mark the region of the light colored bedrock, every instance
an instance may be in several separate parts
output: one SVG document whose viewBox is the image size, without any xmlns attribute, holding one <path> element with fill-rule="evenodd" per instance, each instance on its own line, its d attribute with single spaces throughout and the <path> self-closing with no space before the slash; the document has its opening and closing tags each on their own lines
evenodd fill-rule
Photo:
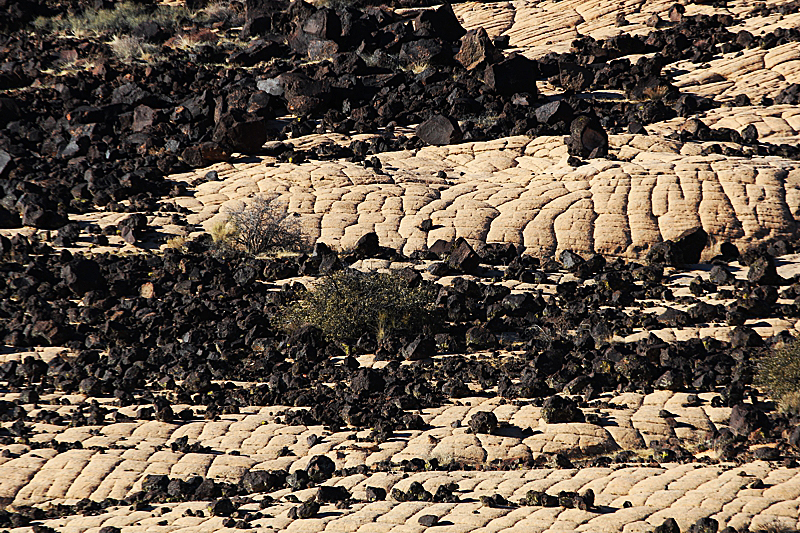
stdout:
<svg viewBox="0 0 800 533">
<path fill-rule="evenodd" d="M 707 153 L 702 143 L 682 143 L 655 136 L 614 135 L 611 139 L 614 158 L 589 160 L 577 167 L 570 166 L 563 137 L 521 137 L 379 154 L 383 167 L 381 172 L 345 161 L 295 164 L 260 163 L 217 165 L 221 180 L 202 184 L 184 204 L 195 213 L 189 216 L 189 223 L 202 223 L 207 230 L 224 217 L 225 209 L 260 194 L 279 197 L 299 218 L 311 238 L 345 250 L 366 233 L 376 231 L 382 244 L 408 253 L 429 247 L 439 239 L 466 238 L 474 247 L 487 242 L 510 242 L 535 255 L 551 255 L 565 249 L 639 259 L 653 243 L 677 237 L 685 230 L 701 226 L 713 239 L 705 257 L 710 259 L 719 243 L 727 241 L 743 247 L 769 239 L 795 236 L 800 205 L 800 162 L 774 157 L 734 157 Z M 434 228 L 424 232 L 421 222 L 430 219 Z"/>
</svg>

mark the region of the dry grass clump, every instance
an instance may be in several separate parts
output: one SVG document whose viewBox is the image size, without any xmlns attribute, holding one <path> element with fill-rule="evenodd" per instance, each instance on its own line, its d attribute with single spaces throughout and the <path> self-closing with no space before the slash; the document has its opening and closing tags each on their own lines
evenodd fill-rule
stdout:
<svg viewBox="0 0 800 533">
<path fill-rule="evenodd" d="M 287 211 L 286 206 L 270 198 L 258 196 L 248 205 L 226 211 L 227 218 L 224 222 L 213 227 L 211 231 L 212 238 L 219 251 L 226 253 L 235 252 L 253 255 L 283 251 L 293 251 L 302 249 L 307 246 L 306 238 L 295 215 Z"/>
<path fill-rule="evenodd" d="M 154 45 L 144 42 L 140 37 L 126 36 L 119 36 L 115 35 L 109 44 L 109 46 L 115 56 L 122 61 L 128 61 L 136 59 L 147 59 L 154 56 L 159 48 Z"/>
<path fill-rule="evenodd" d="M 800 340 L 796 340 L 773 349 L 771 353 L 763 357 L 757 361 L 756 385 L 777 402 L 781 409 L 787 412 L 800 412 Z"/>
<path fill-rule="evenodd" d="M 165 244 L 165 247 L 169 249 L 183 250 L 187 244 L 187 240 L 185 236 L 178 235 L 168 239 Z"/>
<path fill-rule="evenodd" d="M 203 9 L 201 13 L 205 18 L 208 23 L 212 24 L 219 23 L 231 26 L 238 26 L 244 24 L 244 11 L 241 3 L 222 0 L 213 2 Z"/>
<path fill-rule="evenodd" d="M 171 32 L 179 28 L 183 21 L 189 20 L 191 14 L 184 7 L 166 6 L 162 5 L 152 6 L 144 5 L 131 2 L 121 2 L 111 9 L 85 10 L 81 13 L 49 18 L 39 17 L 33 23 L 36 30 L 76 35 L 77 36 L 111 34 L 127 35 L 145 22 L 153 22 L 167 32 Z"/>
<path fill-rule="evenodd" d="M 288 305 L 280 316 L 280 326 L 289 331 L 307 324 L 317 327 L 331 340 L 337 342 L 347 350 L 365 333 L 372 333 L 378 341 L 391 333 L 408 332 L 413 334 L 434 321 L 433 304 L 436 294 L 434 289 L 425 285 L 411 287 L 403 276 L 397 273 L 363 272 L 352 269 L 345 269 L 326 277 L 300 300 Z"/>
</svg>

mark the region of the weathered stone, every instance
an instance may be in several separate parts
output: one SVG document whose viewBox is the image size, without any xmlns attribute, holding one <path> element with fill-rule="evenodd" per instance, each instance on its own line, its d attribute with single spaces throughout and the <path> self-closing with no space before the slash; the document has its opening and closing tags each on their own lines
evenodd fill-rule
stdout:
<svg viewBox="0 0 800 533">
<path fill-rule="evenodd" d="M 432 145 L 446 145 L 458 142 L 462 139 L 462 133 L 457 121 L 449 117 L 440 114 L 436 114 L 416 127 L 416 135 L 426 143 Z"/>
<path fill-rule="evenodd" d="M 571 134 L 568 143 L 569 153 L 581 157 L 597 158 L 607 156 L 608 148 L 608 136 L 600 124 L 596 117 L 591 117 L 586 115 L 582 115 L 573 120 L 570 127 Z"/>
<path fill-rule="evenodd" d="M 479 28 L 476 30 L 471 30 L 462 38 L 460 50 L 455 56 L 455 60 L 459 62 L 466 70 L 473 70 L 477 68 L 484 68 L 490 64 L 500 61 L 503 57 L 502 53 L 496 50 L 484 28 Z"/>
</svg>

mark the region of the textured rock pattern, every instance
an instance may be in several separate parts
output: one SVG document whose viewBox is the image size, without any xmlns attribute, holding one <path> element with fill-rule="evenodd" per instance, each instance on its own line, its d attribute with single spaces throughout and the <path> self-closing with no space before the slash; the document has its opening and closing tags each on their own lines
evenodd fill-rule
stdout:
<svg viewBox="0 0 800 533">
<path fill-rule="evenodd" d="M 540 409 L 526 404 L 505 404 L 497 399 L 465 398 L 452 405 L 425 411 L 423 417 L 433 429 L 406 432 L 381 445 L 351 441 L 352 430 L 329 434 L 321 427 L 287 426 L 274 421 L 281 408 L 252 408 L 239 415 L 225 415 L 216 421 L 196 420 L 180 425 L 151 421 L 137 421 L 94 427 L 67 428 L 36 423 L 32 441 L 82 442 L 84 449 L 56 453 L 53 449 L 31 450 L 21 444 L 7 447 L 17 458 L 0 458 L 0 496 L 18 505 L 70 502 L 80 499 L 122 498 L 140 488 L 143 477 L 151 473 L 186 479 L 196 475 L 237 483 L 248 469 L 303 469 L 312 455 L 327 454 L 339 468 L 390 460 L 397 462 L 415 457 L 481 463 L 561 452 L 570 455 L 643 449 L 653 441 L 677 436 L 687 444 L 703 442 L 714 431 L 725 427 L 731 409 L 709 407 L 710 394 L 700 407 L 685 407 L 687 394 L 662 391 L 647 395 L 631 393 L 607 399 L 616 409 L 585 409 L 601 416 L 602 426 L 583 423 L 547 424 L 540 420 Z M 411 482 L 418 481 L 431 491 L 443 483 L 457 482 L 462 504 L 401 503 L 393 501 L 354 505 L 350 510 L 321 514 L 322 518 L 293 523 L 305 531 L 370 529 L 370 515 L 388 526 L 415 523 L 414 514 L 434 513 L 459 527 L 450 531 L 482 531 L 490 522 L 497 532 L 568 527 L 581 531 L 642 529 L 674 516 L 684 528 L 705 515 L 738 527 L 775 521 L 796 528 L 800 471 L 756 462 L 737 468 L 699 464 L 570 469 L 537 469 L 520 472 L 433 472 L 403 477 L 402 473 L 379 473 L 336 478 L 327 483 L 348 488 L 355 498 L 363 498 L 366 486 L 407 489 Z M 601 513 L 555 508 L 488 509 L 477 503 L 479 496 L 498 493 L 512 500 L 520 500 L 528 490 L 543 490 L 556 495 L 560 490 L 581 491 L 590 488 L 595 492 Z M 124 532 L 153 527 L 149 512 L 132 513 L 122 510 L 93 517 L 56 519 L 49 524 L 65 531 L 85 531 L 105 525 L 129 526 Z M 473 413 L 493 411 L 502 426 L 493 434 L 469 434 L 464 430 Z M 171 527 L 218 528 L 216 521 L 179 517 L 184 508 L 200 508 L 204 504 L 180 504 L 165 516 Z M 281 529 L 291 522 L 285 517 L 290 506 L 280 504 L 269 509 L 273 517 L 256 525 Z M 208 453 L 183 453 L 171 451 L 169 445 L 182 436 L 209 448 Z M 664 408 L 674 415 L 677 424 L 669 424 L 657 414 Z M 307 438 L 310 434 L 323 435 L 322 441 L 309 448 Z M 764 480 L 764 489 L 746 488 L 755 479 Z M 294 492 L 301 500 L 311 495 L 313 489 Z M 522 437 L 521 428 L 532 428 L 531 436 Z M 69 414 L 69 406 L 55 408 L 60 414 Z M 271 494 L 278 499 L 288 492 L 284 490 Z M 43 407 L 57 397 L 44 397 Z M 621 509 L 625 500 L 632 504 L 631 509 Z M 465 427 L 452 428 L 455 421 Z"/>
<path fill-rule="evenodd" d="M 484 27 L 490 36 L 508 35 L 511 46 L 519 48 L 525 55 L 535 59 L 553 51 L 560 53 L 569 51 L 572 41 L 581 36 L 604 39 L 625 33 L 635 35 L 647 35 L 653 30 L 645 23 L 654 13 L 668 21 L 668 11 L 675 2 L 630 0 L 612 3 L 603 0 L 523 1 L 512 2 L 464 3 L 453 7 L 466 29 Z M 729 54 L 700 65 L 690 63 L 673 65 L 671 69 L 689 71 L 677 77 L 677 86 L 684 90 L 725 101 L 739 94 L 747 94 L 754 103 L 758 103 L 762 96 L 775 97 L 783 88 L 800 81 L 800 43 L 786 43 L 770 50 L 750 49 L 741 55 Z M 733 33 L 744 29 L 756 35 L 776 29 L 797 27 L 800 14 L 757 16 L 747 16 L 754 7 L 750 2 L 728 2 L 725 9 L 696 4 L 685 5 L 687 15 L 726 13 L 745 20 L 729 28 Z M 623 14 L 629 24 L 618 28 L 615 23 L 618 14 Z M 779 5 L 784 2 L 766 2 L 767 5 Z"/>
<path fill-rule="evenodd" d="M 541 418 L 541 408 L 524 403 L 506 404 L 499 398 L 464 398 L 455 404 L 425 411 L 422 418 L 433 427 L 427 430 L 407 431 L 382 444 L 349 441 L 355 431 L 326 432 L 323 427 L 289 426 L 276 422 L 276 415 L 286 407 L 249 408 L 239 415 L 224 415 L 217 421 L 197 420 L 181 424 L 145 420 L 70 428 L 42 423 L 35 424 L 31 442 L 81 442 L 84 448 L 56 454 L 54 449 L 28 449 L 21 445 L 10 445 L 11 452 L 22 454 L 16 458 L 0 458 L 0 498 L 8 498 L 17 506 L 86 498 L 100 500 L 108 497 L 120 499 L 139 489 L 143 477 L 152 473 L 187 479 L 196 475 L 237 483 L 248 469 L 268 470 L 304 468 L 312 455 L 329 455 L 339 469 L 389 460 L 396 463 L 417 458 L 483 464 L 560 453 L 574 457 L 646 448 L 652 441 L 678 437 L 687 443 L 700 443 L 725 425 L 731 409 L 710 407 L 711 394 L 702 396 L 706 402 L 698 407 L 685 407 L 687 393 L 657 392 L 646 396 L 632 393 L 607 399 L 618 408 L 586 409 L 601 416 L 603 425 L 584 423 L 546 424 Z M 492 411 L 503 426 L 491 434 L 470 434 L 466 431 L 470 418 L 479 411 Z M 171 451 L 170 444 L 183 437 L 210 449 L 209 453 L 184 453 Z M 45 405 L 56 396 L 42 398 L 43 407 L 68 417 L 75 408 Z M 657 415 L 660 409 L 669 410 L 680 424 L 673 428 Z M 306 437 L 313 434 L 324 435 L 323 441 L 309 448 Z M 137 408 L 119 408 L 120 413 L 135 418 Z M 99 400 L 113 411 L 111 399 Z M 38 411 L 27 404 L 33 418 Z M 530 435 L 522 435 L 528 427 Z"/>
<path fill-rule="evenodd" d="M 312 162 L 300 164 L 225 164 L 217 167 L 222 180 L 199 185 L 195 197 L 176 200 L 196 213 L 188 221 L 212 227 L 225 207 L 256 194 L 278 195 L 300 217 L 309 234 L 339 248 L 353 246 L 362 235 L 375 230 L 382 244 L 409 253 L 429 246 L 439 239 L 465 238 L 473 245 L 484 242 L 511 242 L 534 254 L 556 254 L 565 249 L 638 258 L 652 243 L 675 237 L 688 228 L 702 226 L 716 244 L 727 240 L 740 246 L 770 238 L 793 236 L 797 230 L 795 218 L 800 208 L 800 163 L 776 158 L 736 158 L 704 153 L 703 143 L 682 143 L 653 136 L 615 135 L 609 140 L 617 161 L 597 159 L 574 169 L 566 163 L 567 148 L 561 137 L 516 137 L 495 141 L 424 148 L 416 152 L 381 153 L 382 173 L 347 162 Z M 430 219 L 434 227 L 429 231 L 420 230 L 421 222 Z"/>
<path fill-rule="evenodd" d="M 797 496 L 800 492 L 800 471 L 787 469 L 770 470 L 766 463 L 754 463 L 735 468 L 707 467 L 692 465 L 664 467 L 595 468 L 554 470 L 542 469 L 523 472 L 490 472 L 416 473 L 404 479 L 401 474 L 358 475 L 330 480 L 330 484 L 347 488 L 356 497 L 364 497 L 367 486 L 406 489 L 414 482 L 420 482 L 428 491 L 448 482 L 457 482 L 462 503 L 437 503 L 384 501 L 356 504 L 348 509 L 334 509 L 332 505 L 324 505 L 318 518 L 293 521 L 286 516 L 292 504 L 282 503 L 269 509 L 274 516 L 253 522 L 260 531 L 274 530 L 314 532 L 325 531 L 423 531 L 424 527 L 417 525 L 419 515 L 433 514 L 439 517 L 441 531 L 477 532 L 580 531 L 649 531 L 668 518 L 675 518 L 683 531 L 701 517 L 709 516 L 735 527 L 748 526 L 752 529 L 777 524 L 790 528 L 797 528 Z M 181 516 L 186 509 L 205 509 L 205 504 L 187 503 L 161 507 L 168 512 L 158 517 L 147 511 L 131 512 L 124 508 L 99 515 L 48 521 L 60 531 L 83 532 L 110 525 L 121 527 L 123 532 L 150 531 L 236 531 L 222 527 L 222 518 L 216 517 L 204 518 Z M 516 509 L 482 507 L 477 500 L 481 496 L 500 494 L 511 500 L 520 500 L 530 489 L 555 494 L 562 490 L 579 491 L 589 488 L 595 492 L 600 513 L 560 508 L 522 507 Z M 762 479 L 768 488 L 760 489 L 746 488 L 754 479 Z M 311 496 L 315 490 L 300 491 L 299 496 Z M 629 508 L 621 508 L 626 501 L 633 505 Z"/>
</svg>

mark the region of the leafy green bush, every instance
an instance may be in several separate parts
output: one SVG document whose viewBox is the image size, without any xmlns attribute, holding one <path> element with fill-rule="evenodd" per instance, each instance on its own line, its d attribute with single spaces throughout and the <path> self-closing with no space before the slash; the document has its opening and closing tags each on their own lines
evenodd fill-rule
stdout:
<svg viewBox="0 0 800 533">
<path fill-rule="evenodd" d="M 286 307 L 281 317 L 282 326 L 289 330 L 308 324 L 316 326 L 331 340 L 337 342 L 348 349 L 365 333 L 372 333 L 379 341 L 388 334 L 404 332 L 415 333 L 425 325 L 433 322 L 435 317 L 432 313 L 436 290 L 426 285 L 412 287 L 400 273 L 362 272 L 352 269 L 345 269 L 326 277 L 300 300 Z"/>
<path fill-rule="evenodd" d="M 250 255 L 280 251 L 293 251 L 302 249 L 306 244 L 306 239 L 295 216 L 287 211 L 286 207 L 273 199 L 258 196 L 250 204 L 226 211 L 228 218 L 221 227 L 212 228 L 212 236 L 219 250 L 224 252 L 234 251 L 243 252 Z"/>
<path fill-rule="evenodd" d="M 769 354 L 758 360 L 757 364 L 756 383 L 761 389 L 785 408 L 796 402 L 800 391 L 800 339 L 775 349 Z"/>
</svg>

